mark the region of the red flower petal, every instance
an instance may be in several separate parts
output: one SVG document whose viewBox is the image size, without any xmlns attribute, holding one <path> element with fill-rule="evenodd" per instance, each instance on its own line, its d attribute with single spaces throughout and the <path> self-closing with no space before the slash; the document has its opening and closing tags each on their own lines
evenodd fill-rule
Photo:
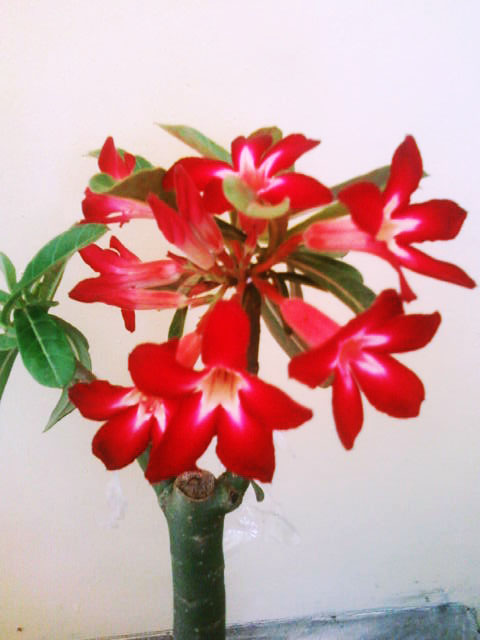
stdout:
<svg viewBox="0 0 480 640">
<path fill-rule="evenodd" d="M 116 276 L 107 274 L 96 278 L 85 279 L 77 284 L 69 293 L 69 298 L 88 303 L 98 302 L 119 307 L 125 310 L 142 310 L 176 308 L 186 303 L 185 296 L 174 291 L 159 291 L 152 289 L 138 289 L 121 281 L 116 280 Z"/>
<path fill-rule="evenodd" d="M 332 338 L 319 347 L 298 355 L 292 358 L 289 364 L 288 370 L 290 376 L 311 387 L 314 388 L 327 380 L 336 367 L 338 355 L 338 343 L 336 339 Z"/>
<path fill-rule="evenodd" d="M 205 207 L 210 213 L 219 214 L 232 209 L 232 205 L 224 196 L 221 179 L 214 179 L 206 185 L 203 194 L 203 202 Z"/>
<path fill-rule="evenodd" d="M 125 152 L 123 158 L 116 149 L 112 137 L 108 137 L 105 142 L 101 150 L 98 160 L 98 165 L 101 171 L 110 175 L 117 180 L 121 180 L 131 174 L 136 164 L 136 158 L 131 154 Z"/>
<path fill-rule="evenodd" d="M 337 369 L 335 376 L 332 387 L 333 387 L 332 401 L 333 411 L 337 432 L 344 447 L 349 451 L 353 446 L 356 438 L 362 427 L 363 421 L 363 407 L 360 393 L 356 383 L 348 371 L 341 372 Z"/>
<path fill-rule="evenodd" d="M 347 187 L 339 192 L 338 199 L 347 206 L 356 225 L 363 230 L 374 236 L 378 233 L 384 217 L 383 208 L 383 200 L 381 192 L 375 184 L 368 182 L 360 182 Z"/>
<path fill-rule="evenodd" d="M 112 223 L 118 222 L 121 224 L 128 222 L 133 218 L 153 218 L 153 214 L 147 203 L 138 200 L 111 195 L 107 193 L 99 194 L 92 192 L 88 187 L 85 192 L 85 197 L 82 203 L 82 211 L 87 222 Z"/>
<path fill-rule="evenodd" d="M 195 393 L 183 399 L 178 410 L 172 417 L 163 436 L 158 445 L 153 447 L 151 452 L 148 466 L 145 474 L 148 480 L 153 483 L 195 468 L 197 459 L 203 454 L 215 434 L 216 412 L 211 412 L 200 421 L 199 417 L 201 397 L 201 393 Z"/>
<path fill-rule="evenodd" d="M 312 224 L 304 233 L 304 240 L 307 247 L 319 250 L 346 250 L 371 251 L 372 244 L 381 244 L 375 242 L 372 238 L 370 234 L 360 229 L 349 216 L 336 219 L 323 221 Z"/>
<path fill-rule="evenodd" d="M 345 340 L 354 337 L 358 334 L 362 335 L 374 332 L 381 331 L 385 323 L 391 319 L 403 313 L 403 307 L 401 299 L 396 291 L 390 289 L 384 291 L 379 294 L 369 309 L 358 315 L 348 322 L 339 332 L 339 340 Z"/>
<path fill-rule="evenodd" d="M 278 388 L 266 383 L 254 376 L 243 374 L 249 383 L 249 389 L 240 389 L 239 396 L 242 409 L 249 414 L 252 419 L 271 429 L 288 429 L 297 427 L 313 417 L 311 410 L 296 402 Z"/>
<path fill-rule="evenodd" d="M 178 210 L 182 217 L 191 227 L 193 231 L 212 251 L 217 252 L 221 251 L 223 247 L 223 238 L 219 229 L 211 215 L 206 210 L 200 194 L 192 180 L 182 165 L 178 165 L 175 169 L 175 186 Z"/>
<path fill-rule="evenodd" d="M 319 346 L 336 333 L 339 329 L 339 325 L 330 318 L 311 305 L 299 298 L 288 298 L 283 300 L 280 306 L 282 315 L 286 323 L 311 347 Z"/>
<path fill-rule="evenodd" d="M 268 134 L 260 134 L 247 139 L 243 136 L 239 136 L 232 142 L 231 147 L 233 166 L 237 171 L 240 166 L 240 155 L 245 148 L 248 148 L 253 159 L 254 165 L 255 167 L 259 167 L 262 156 L 272 143 L 272 137 Z"/>
<path fill-rule="evenodd" d="M 423 347 L 428 344 L 435 334 L 441 321 L 440 313 L 436 312 L 431 314 L 419 314 L 399 315 L 386 322 L 382 327 L 374 331 L 374 337 L 378 337 L 382 340 L 379 344 L 373 346 L 369 344 L 366 348 L 370 351 L 396 353 L 404 352 L 418 349 Z"/>
<path fill-rule="evenodd" d="M 273 205 L 278 204 L 288 197 L 290 201 L 290 210 L 303 210 L 326 204 L 332 201 L 333 197 L 329 189 L 312 177 L 297 173 L 287 173 L 275 178 L 273 185 L 259 191 L 258 195 L 262 199 Z"/>
<path fill-rule="evenodd" d="M 319 141 L 308 139 L 302 134 L 290 134 L 273 145 L 265 156 L 262 163 L 268 166 L 267 176 L 272 176 L 278 172 L 284 170 L 289 169 L 301 155 L 318 145 Z"/>
<path fill-rule="evenodd" d="M 246 412 L 242 412 L 238 423 L 220 406 L 217 410 L 217 434 L 218 438 L 216 451 L 218 456 L 228 470 L 247 478 L 255 478 L 262 482 L 271 482 L 275 466 L 275 458 L 272 431 L 264 426 L 261 422 L 253 419 Z"/>
<path fill-rule="evenodd" d="M 119 469 L 133 462 L 148 446 L 150 439 L 151 424 L 154 419 L 150 417 L 145 418 L 141 421 L 138 404 L 125 410 L 112 417 L 99 429 L 92 442 L 92 452 L 101 459 L 109 470 Z"/>
<path fill-rule="evenodd" d="M 221 300 L 215 306 L 206 319 L 202 344 L 202 359 L 207 366 L 224 367 L 242 371 L 246 369 L 247 363 L 246 355 L 250 336 L 250 326 L 247 314 L 236 300 L 225 301 Z"/>
<path fill-rule="evenodd" d="M 412 229 L 398 232 L 395 236 L 396 241 L 402 244 L 408 244 L 412 242 L 416 242 L 454 239 L 459 232 L 467 214 L 465 210 L 459 207 L 455 202 L 448 200 L 431 200 L 423 203 L 411 205 L 391 216 L 396 221 L 412 221 Z"/>
<path fill-rule="evenodd" d="M 162 344 L 145 343 L 137 346 L 130 354 L 128 364 L 130 373 L 137 388 L 148 395 L 163 396 L 179 395 L 192 390 L 204 374 L 192 370 L 180 364 L 176 358 L 178 340 L 171 340 Z"/>
<path fill-rule="evenodd" d="M 218 160 L 202 157 L 187 157 L 179 160 L 168 170 L 163 179 L 163 187 L 166 189 L 174 189 L 174 169 L 180 163 L 193 180 L 199 190 L 203 191 L 209 182 L 216 177 L 218 171 L 226 169 L 232 172 L 232 167 L 228 164 Z"/>
<path fill-rule="evenodd" d="M 469 288 L 474 288 L 476 285 L 475 281 L 459 267 L 453 264 L 435 259 L 420 251 L 412 247 L 398 245 L 396 252 L 396 256 L 399 263 L 413 271 L 435 278 Z"/>
<path fill-rule="evenodd" d="M 425 396 L 424 388 L 420 379 L 409 369 L 388 355 L 377 353 L 373 354 L 363 353 L 362 357 L 349 362 L 361 389 L 371 404 L 378 410 L 386 413 L 391 416 L 401 418 L 413 417 L 418 415 L 421 403 Z"/>
<path fill-rule="evenodd" d="M 136 404 L 136 400 L 132 400 L 131 393 L 135 387 L 127 387 L 111 385 L 108 381 L 95 380 L 88 383 L 77 383 L 69 389 L 69 397 L 71 401 L 79 410 L 84 417 L 95 420 L 104 420 L 114 415 L 126 407 Z"/>
<path fill-rule="evenodd" d="M 417 188 L 423 173 L 423 169 L 421 156 L 413 136 L 407 136 L 394 153 L 391 166 L 390 176 L 384 192 L 384 202 L 388 206 L 391 202 L 395 210 L 408 204 L 410 196 Z"/>
</svg>

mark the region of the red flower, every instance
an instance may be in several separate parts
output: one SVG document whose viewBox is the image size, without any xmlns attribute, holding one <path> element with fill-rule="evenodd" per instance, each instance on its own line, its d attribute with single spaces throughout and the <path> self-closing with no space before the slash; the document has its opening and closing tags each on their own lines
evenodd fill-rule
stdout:
<svg viewBox="0 0 480 640">
<path fill-rule="evenodd" d="M 158 290 L 156 287 L 168 285 L 177 281 L 184 271 L 181 265 L 172 260 L 161 260 L 143 263 L 113 235 L 110 243 L 111 249 L 102 249 L 95 245 L 90 245 L 79 252 L 85 262 L 101 275 L 97 277 L 82 280 L 69 293 L 70 298 L 83 302 L 101 302 L 121 308 L 127 329 L 133 331 L 135 325 L 134 310 L 176 308 L 185 301 L 185 296 L 173 291 Z"/>
<path fill-rule="evenodd" d="M 152 451 L 146 477 L 153 483 L 195 467 L 195 463 L 207 448 L 213 437 L 217 436 L 217 454 L 226 468 L 238 474 L 263 481 L 271 481 L 275 465 L 272 429 L 286 429 L 298 426 L 312 417 L 311 411 L 295 402 L 279 389 L 264 382 L 246 371 L 250 327 L 248 317 L 235 300 L 218 302 L 205 320 L 201 351 L 205 369 L 197 372 L 178 363 L 173 350 L 166 353 L 164 345 L 144 344 L 136 348 L 130 358 L 131 367 L 137 372 L 136 383 L 147 394 L 167 398 L 177 398 L 179 402 L 157 447 Z"/>
<path fill-rule="evenodd" d="M 108 223 L 118 222 L 122 224 L 134 218 L 152 218 L 153 214 L 148 205 L 143 201 L 118 196 L 106 193 L 95 193 L 89 187 L 85 191 L 85 197 L 82 203 L 82 209 L 86 222 Z M 108 137 L 105 142 L 99 154 L 98 165 L 101 172 L 109 175 L 118 182 L 133 174 L 136 163 L 135 156 L 127 152 L 120 154 L 116 148 L 112 137 Z"/>
<path fill-rule="evenodd" d="M 116 148 L 112 137 L 110 135 L 106 140 L 100 152 L 98 159 L 98 165 L 101 171 L 108 174 L 117 180 L 121 180 L 133 173 L 136 162 L 135 156 L 127 152 L 120 154 Z"/>
<path fill-rule="evenodd" d="M 82 203 L 82 209 L 84 216 L 86 222 L 93 223 L 106 223 L 104 224 L 117 223 L 123 224 L 134 218 L 153 218 L 153 214 L 148 204 L 139 200 L 117 196 L 106 193 L 94 193 L 88 187 L 85 191 L 85 197 Z"/>
<path fill-rule="evenodd" d="M 92 446 L 93 453 L 103 461 L 108 470 L 119 469 L 129 464 L 139 456 L 150 444 L 154 453 L 164 435 L 175 405 L 173 400 L 154 395 L 142 388 L 141 380 L 144 372 L 150 365 L 148 352 L 136 353 L 136 349 L 129 358 L 129 369 L 135 386 L 129 387 L 115 386 L 106 381 L 95 381 L 88 383 L 77 383 L 69 391 L 70 400 L 80 411 L 84 417 L 94 420 L 106 420 L 93 439 Z M 177 345 L 171 343 L 157 345 L 155 356 L 159 357 L 172 355 L 171 361 L 175 367 L 174 353 Z"/>
<path fill-rule="evenodd" d="M 402 267 L 442 280 L 471 288 L 475 286 L 475 282 L 461 269 L 453 264 L 435 259 L 410 246 L 414 242 L 451 239 L 457 236 L 467 213 L 451 200 L 432 200 L 419 204 L 409 204 L 410 196 L 416 189 L 422 176 L 422 160 L 413 136 L 407 136 L 393 156 L 389 180 L 383 194 L 375 184 L 367 182 L 356 183 L 340 192 L 338 197 L 349 209 L 352 216 L 313 224 L 304 234 L 304 240 L 308 247 L 320 250 L 354 250 L 372 253 L 388 261 L 398 271 L 403 299 L 409 301 L 416 297 L 402 274 Z"/>
<path fill-rule="evenodd" d="M 331 191 L 314 178 L 288 170 L 299 157 L 320 143 L 299 134 L 292 134 L 272 145 L 272 137 L 266 133 L 248 138 L 242 136 L 235 139 L 231 146 L 233 167 L 224 161 L 207 158 L 183 158 L 166 173 L 163 186 L 168 189 L 173 187 L 173 177 L 174 167 L 180 164 L 186 169 L 199 189 L 204 192 L 205 205 L 211 213 L 221 213 L 232 209 L 232 205 L 247 216 L 252 207 L 258 208 L 254 217 L 263 217 L 257 212 L 263 206 L 274 206 L 284 202 L 288 197 L 289 205 L 285 209 L 296 210 L 303 210 L 327 203 L 332 200 Z M 238 179 L 242 186 L 246 206 L 242 207 L 238 202 L 231 202 L 225 196 L 222 185 L 224 179 L 230 177 Z"/>
<path fill-rule="evenodd" d="M 172 208 L 153 194 L 148 196 L 148 202 L 153 212 L 159 227 L 167 240 L 182 250 L 191 261 L 203 269 L 209 270 L 215 263 L 215 256 L 222 251 L 224 245 L 222 235 L 211 214 L 206 211 L 200 195 L 192 180 L 185 170 L 181 165 L 176 165 L 173 171 L 173 177 L 177 201 L 178 211 Z"/>
<path fill-rule="evenodd" d="M 356 317 L 332 335 L 332 327 L 321 316 L 320 321 L 326 333 L 324 342 L 319 344 L 320 340 L 316 339 L 316 347 L 291 359 L 288 372 L 291 376 L 313 388 L 333 378 L 333 410 L 337 431 L 345 449 L 351 449 L 363 423 L 363 411 L 360 390 L 364 393 L 368 400 L 376 409 L 394 417 L 405 418 L 417 416 L 425 394 L 422 382 L 414 373 L 389 355 L 418 349 L 426 345 L 433 338 L 441 319 L 439 313 L 427 315 L 413 314 L 405 315 L 398 294 L 392 289 L 381 293 L 369 309 Z M 310 329 L 303 336 L 318 335 Z"/>
</svg>

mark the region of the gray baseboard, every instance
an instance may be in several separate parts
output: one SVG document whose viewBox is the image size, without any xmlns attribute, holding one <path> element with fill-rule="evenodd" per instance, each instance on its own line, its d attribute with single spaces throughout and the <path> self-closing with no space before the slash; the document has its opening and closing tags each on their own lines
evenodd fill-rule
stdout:
<svg viewBox="0 0 480 640">
<path fill-rule="evenodd" d="M 480 635 L 476 621 L 475 610 L 460 604 L 451 603 L 434 606 L 403 608 L 348 613 L 334 616 L 315 616 L 303 618 L 256 622 L 243 625 L 234 625 L 228 627 L 227 640 L 480 640 Z M 143 634 L 119 636 L 96 640 L 173 640 L 169 632 L 153 632 Z"/>
</svg>

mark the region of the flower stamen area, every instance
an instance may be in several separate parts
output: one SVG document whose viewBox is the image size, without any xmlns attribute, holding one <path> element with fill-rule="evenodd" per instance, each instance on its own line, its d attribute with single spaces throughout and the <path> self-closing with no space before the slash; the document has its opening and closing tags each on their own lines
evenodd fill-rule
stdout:
<svg viewBox="0 0 480 640">
<path fill-rule="evenodd" d="M 238 373 L 232 370 L 221 367 L 216 367 L 211 369 L 199 384 L 199 388 L 202 392 L 202 398 L 200 412 L 202 418 L 220 405 L 237 421 L 240 419 L 240 404 L 238 395 L 238 391 L 247 386 L 243 377 Z"/>
<path fill-rule="evenodd" d="M 166 414 L 163 400 L 157 396 L 146 395 L 137 389 L 134 389 L 125 400 L 126 400 L 125 404 L 138 404 L 138 410 L 136 418 L 136 426 L 137 428 L 144 424 L 149 419 L 153 417 L 156 421 L 162 432 L 164 432 L 166 424 Z"/>
</svg>

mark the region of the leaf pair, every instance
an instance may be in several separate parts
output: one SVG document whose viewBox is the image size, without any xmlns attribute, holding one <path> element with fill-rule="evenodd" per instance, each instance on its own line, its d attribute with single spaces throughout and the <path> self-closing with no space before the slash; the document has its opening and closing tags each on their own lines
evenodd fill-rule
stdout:
<svg viewBox="0 0 480 640">
<path fill-rule="evenodd" d="M 69 404 L 67 390 L 72 381 L 86 376 L 91 368 L 88 343 L 79 330 L 63 320 L 49 313 L 49 308 L 54 305 L 53 298 L 63 275 L 66 262 L 77 251 L 97 240 L 107 229 L 106 225 L 89 224 L 76 226 L 59 235 L 45 245 L 28 264 L 20 281 L 16 281 L 15 267 L 4 253 L 0 254 L 0 268 L 4 274 L 10 293 L 2 296 L 2 307 L 1 322 L 6 331 L 0 336 L 0 399 L 6 385 L 16 356 L 19 351 L 23 362 L 29 372 L 40 384 L 63 389 L 62 396 L 49 421 L 48 428 L 58 419 L 74 408 Z"/>
</svg>

